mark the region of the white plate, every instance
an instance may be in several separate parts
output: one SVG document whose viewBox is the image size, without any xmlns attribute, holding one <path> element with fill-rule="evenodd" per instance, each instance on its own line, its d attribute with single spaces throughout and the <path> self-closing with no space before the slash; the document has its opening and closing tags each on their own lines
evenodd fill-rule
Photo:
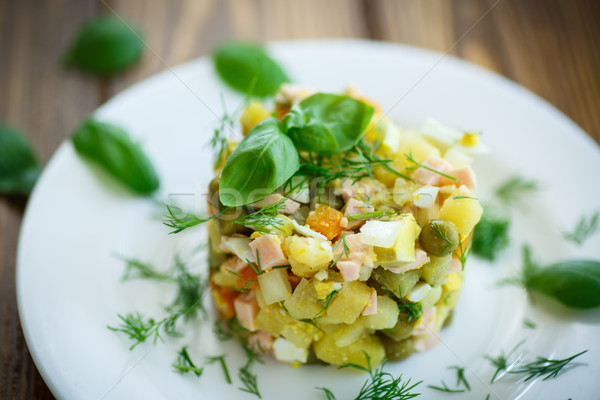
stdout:
<svg viewBox="0 0 600 400">
<path fill-rule="evenodd" d="M 276 43 L 270 48 L 296 82 L 324 91 L 339 91 L 352 82 L 377 101 L 404 127 L 418 127 L 429 115 L 455 128 L 480 131 L 494 153 L 477 161 L 481 197 L 490 199 L 490 188 L 513 173 L 540 180 L 545 190 L 528 200 L 528 211 L 513 213 L 512 246 L 494 266 L 472 258 L 468 264 L 466 285 L 452 326 L 443 331 L 444 341 L 428 353 L 415 354 L 408 361 L 388 365 L 388 371 L 425 382 L 418 387 L 425 399 L 449 397 L 425 386 L 438 385 L 442 379 L 453 388 L 456 375 L 446 367 L 464 364 L 473 391 L 459 395 L 463 399 L 490 399 L 585 398 L 600 391 L 600 363 L 600 316 L 598 312 L 572 312 L 556 304 L 532 308 L 523 292 L 516 288 L 496 288 L 494 284 L 520 264 L 520 243 L 529 242 L 544 263 L 572 257 L 600 259 L 600 235 L 594 236 L 580 250 L 562 239 L 561 232 L 572 228 L 579 217 L 597 209 L 600 192 L 596 175 L 600 168 L 600 151 L 584 132 L 550 105 L 508 80 L 460 60 L 416 48 L 372 42 L 335 40 Z M 243 354 L 237 343 L 219 343 L 211 333 L 212 323 L 190 326 L 187 337 L 156 345 L 144 344 L 129 352 L 129 340 L 105 327 L 118 322 L 116 315 L 137 310 L 157 317 L 173 293 L 168 285 L 144 281 L 120 282 L 124 264 L 112 255 L 120 253 L 165 265 L 175 250 L 184 249 L 204 239 L 202 229 L 172 236 L 156 217 L 159 210 L 152 200 L 133 196 L 77 157 L 69 141 L 61 146 L 46 169 L 31 197 L 23 225 L 18 255 L 17 286 L 20 315 L 27 342 L 37 366 L 54 394 L 60 399 L 143 399 L 256 398 L 240 391 L 236 371 L 243 362 Z M 121 93 L 96 112 L 98 118 L 123 125 L 141 140 L 162 178 L 161 195 L 202 203 L 202 190 L 211 178 L 210 152 L 206 144 L 222 111 L 220 97 L 222 93 L 230 111 L 243 100 L 219 83 L 209 59 L 203 58 L 160 74 Z M 256 367 L 260 389 L 264 399 L 325 399 L 314 387 L 327 386 L 341 399 L 355 396 L 366 376 L 314 365 L 297 369 L 270 361 Z M 553 380 L 524 383 L 515 376 L 505 376 L 492 386 L 488 384 L 494 369 L 481 356 L 507 351 L 524 338 L 525 358 L 540 356 L 563 358 L 589 348 L 580 361 L 586 365 L 571 369 Z M 172 373 L 171 366 L 178 348 L 189 343 L 191 356 L 200 361 L 204 355 L 226 353 L 235 384 L 227 386 L 218 365 L 207 367 L 201 379 Z M 522 328 L 525 316 L 537 323 L 537 330 Z"/>
</svg>

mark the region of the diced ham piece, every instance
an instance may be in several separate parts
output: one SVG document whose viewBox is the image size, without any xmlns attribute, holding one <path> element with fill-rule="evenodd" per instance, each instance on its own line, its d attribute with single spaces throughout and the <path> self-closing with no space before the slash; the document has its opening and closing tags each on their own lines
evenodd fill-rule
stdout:
<svg viewBox="0 0 600 400">
<path fill-rule="evenodd" d="M 248 207 L 259 209 L 276 203 L 285 197 L 279 194 L 273 193 L 258 201 L 254 203 L 248 205 Z M 290 215 L 297 211 L 300 206 L 298 202 L 286 198 L 283 204 L 283 206 L 279 211 L 280 213 Z"/>
<path fill-rule="evenodd" d="M 249 245 L 254 255 L 258 254 L 260 261 L 260 265 L 263 270 L 267 270 L 273 267 L 278 266 L 288 265 L 289 263 L 287 258 L 283 252 L 281 245 L 281 241 L 277 235 L 272 235 L 268 234 L 257 237 Z"/>
<path fill-rule="evenodd" d="M 388 267 L 387 270 L 391 272 L 400 274 L 411 270 L 417 269 L 421 267 L 430 261 L 430 259 L 425 251 L 416 248 L 415 253 L 415 261 L 402 265 L 394 267 Z"/>
<path fill-rule="evenodd" d="M 374 289 L 372 289 L 370 298 L 369 299 L 366 307 L 362 310 L 362 315 L 366 316 L 369 315 L 373 315 L 377 314 L 377 291 Z"/>
<path fill-rule="evenodd" d="M 428 335 L 434 333 L 434 329 L 436 316 L 436 306 L 428 308 L 422 310 L 422 315 L 420 319 L 418 324 L 414 327 L 413 331 L 413 335 Z"/>
<path fill-rule="evenodd" d="M 249 347 L 259 354 L 264 353 L 268 354 L 272 354 L 272 349 L 274 338 L 268 333 L 262 330 L 259 330 L 252 334 L 248 338 L 248 343 Z"/>
<path fill-rule="evenodd" d="M 451 261 L 450 265 L 447 271 L 446 275 L 448 275 L 455 272 L 463 270 L 462 269 L 462 265 L 459 259 L 453 257 Z"/>
<path fill-rule="evenodd" d="M 239 296 L 234 299 L 234 308 L 238 319 L 243 327 L 250 331 L 256 331 L 257 328 L 255 320 L 260 310 L 259 306 L 256 300 L 254 292 L 251 291 Z"/>
<path fill-rule="evenodd" d="M 351 197 L 346 204 L 346 209 L 344 215 L 346 217 L 353 215 L 367 213 L 374 211 L 374 207 L 369 205 L 365 205 L 365 203 L 361 201 L 357 200 Z M 348 221 L 345 228 L 350 229 L 355 229 L 362 225 L 366 220 L 355 220 L 353 221 Z"/>
<path fill-rule="evenodd" d="M 443 176 L 436 172 L 434 172 L 422 167 L 419 167 L 413 172 L 411 178 L 421 183 L 428 185 L 439 186 L 441 179 Z M 433 154 L 429 154 L 422 164 L 437 171 L 444 173 L 448 173 L 448 171 L 453 169 L 453 166 L 447 161 Z"/>
<path fill-rule="evenodd" d="M 418 352 L 424 352 L 429 350 L 439 343 L 441 339 L 441 333 L 435 333 L 427 336 L 416 337 L 413 341 L 414 350 Z"/>
<path fill-rule="evenodd" d="M 351 281 L 358 280 L 361 267 L 361 264 L 355 260 L 350 260 L 348 261 L 337 261 L 336 265 L 345 281 Z"/>
<path fill-rule="evenodd" d="M 476 182 L 476 178 L 471 166 L 470 165 L 467 165 L 456 168 L 453 168 L 444 172 L 458 179 L 457 181 L 450 179 L 446 177 L 441 177 L 440 181 L 440 185 L 450 185 L 454 184 L 459 185 L 463 185 L 470 190 L 475 189 L 477 185 Z"/>
</svg>

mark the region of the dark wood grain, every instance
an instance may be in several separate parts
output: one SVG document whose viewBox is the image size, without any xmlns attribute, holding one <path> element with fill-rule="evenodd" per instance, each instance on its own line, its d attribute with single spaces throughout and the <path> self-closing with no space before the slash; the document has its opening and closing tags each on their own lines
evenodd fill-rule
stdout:
<svg viewBox="0 0 600 400">
<path fill-rule="evenodd" d="M 60 144 L 86 115 L 121 90 L 157 72 L 207 53 L 224 39 L 238 38 L 262 41 L 324 37 L 367 38 L 397 42 L 424 47 L 464 58 L 504 75 L 537 93 L 568 115 L 600 143 L 600 2 L 592 0 L 327 0 L 58 0 L 0 0 L 0 119 L 24 131 L 31 140 L 41 161 L 45 164 Z M 17 197 L 2 197 L 0 201 L 0 399 L 48 399 L 53 397 L 35 368 L 26 346 L 18 318 L 14 280 L 17 240 L 26 199 Z M 115 13 L 142 28 L 147 46 L 143 59 L 124 75 L 108 80 L 99 80 L 61 67 L 61 57 L 74 34 L 84 21 L 100 13 Z"/>
</svg>

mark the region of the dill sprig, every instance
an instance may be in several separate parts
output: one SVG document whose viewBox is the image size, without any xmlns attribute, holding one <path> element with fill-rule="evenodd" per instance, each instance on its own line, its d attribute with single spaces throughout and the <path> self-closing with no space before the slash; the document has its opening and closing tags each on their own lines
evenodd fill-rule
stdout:
<svg viewBox="0 0 600 400">
<path fill-rule="evenodd" d="M 411 172 L 418 167 L 420 167 L 447 178 L 452 180 L 454 181 L 458 181 L 458 178 L 455 177 L 444 173 L 426 165 L 417 161 L 412 157 L 412 153 L 405 153 L 405 156 L 408 161 L 414 164 L 413 166 L 406 168 L 409 173 Z"/>
<path fill-rule="evenodd" d="M 529 319 L 527 318 L 526 317 L 523 321 L 523 326 L 529 329 L 534 329 L 537 327 L 535 323 Z"/>
<path fill-rule="evenodd" d="M 460 261 L 463 272 L 472 246 L 473 241 L 472 240 L 468 240 L 466 245 L 464 245 L 462 241 L 459 240 L 458 248 L 452 253 L 458 258 L 459 262 Z"/>
<path fill-rule="evenodd" d="M 177 207 L 164 203 L 167 209 L 168 215 L 164 216 L 165 220 L 163 222 L 164 225 L 173 229 L 169 234 L 175 234 L 180 232 L 188 228 L 202 224 L 212 219 L 217 218 L 225 211 L 228 209 L 225 206 L 220 212 L 208 217 L 198 217 L 193 215 L 187 214 L 183 217 L 177 216 L 174 210 Z"/>
<path fill-rule="evenodd" d="M 253 283 L 257 283 L 259 281 L 255 280 L 247 279 L 238 273 L 234 271 L 227 269 L 227 273 L 228 272 L 234 275 L 238 278 L 241 279 L 246 282 L 244 286 L 241 288 L 236 287 L 231 289 L 240 292 L 247 292 L 249 288 Z"/>
<path fill-rule="evenodd" d="M 197 377 L 201 376 L 203 372 L 203 368 L 196 366 L 191 359 L 187 351 L 187 346 L 184 346 L 178 353 L 177 359 L 173 362 L 172 366 L 177 373 L 184 374 L 190 372 L 194 373 Z"/>
<path fill-rule="evenodd" d="M 327 268 L 332 269 L 343 256 L 348 258 L 349 254 L 349 246 L 348 248 L 345 238 L 347 233 L 343 233 L 339 240 L 336 242 L 332 249 L 332 253 L 335 253 L 336 249 L 342 244 L 343 246 L 343 250 L 329 266 L 330 267 Z"/>
<path fill-rule="evenodd" d="M 174 259 L 174 280 L 177 284 L 178 289 L 177 294 L 173 302 L 167 309 L 173 312 L 182 313 L 187 320 L 196 316 L 198 311 L 202 312 L 203 317 L 207 318 L 207 311 L 202 301 L 208 287 L 208 281 L 201 275 L 194 275 L 189 272 L 185 264 L 178 253 Z"/>
<path fill-rule="evenodd" d="M 224 322 L 221 318 L 217 318 L 214 322 L 212 331 L 215 335 L 219 341 L 225 341 L 230 340 L 233 336 L 231 332 L 224 326 Z"/>
<path fill-rule="evenodd" d="M 311 318 L 304 318 L 299 320 L 299 321 L 304 322 L 311 322 L 322 314 L 327 311 L 333 298 L 338 292 L 337 290 L 333 290 L 326 298 L 324 307 Z"/>
<path fill-rule="evenodd" d="M 420 396 L 420 393 L 410 393 L 413 389 L 423 382 L 421 381 L 411 385 L 411 379 L 403 381 L 403 376 L 394 377 L 390 372 L 383 371 L 387 360 L 384 360 L 378 367 L 373 370 L 370 363 L 370 358 L 366 352 L 367 367 L 354 364 L 345 364 L 339 368 L 345 368 L 349 367 L 369 373 L 369 378 L 364 383 L 358 395 L 354 400 L 407 400 Z M 332 392 L 324 388 L 319 388 L 325 392 L 329 399 L 336 399 Z"/>
<path fill-rule="evenodd" d="M 328 388 L 322 387 L 317 387 L 314 389 L 317 389 L 322 390 L 325 394 L 327 398 L 327 400 L 336 400 L 336 398 L 334 394 Z"/>
<path fill-rule="evenodd" d="M 508 361 L 516 351 L 526 340 L 522 340 L 510 351 L 507 356 L 501 348 L 500 353 L 497 357 L 492 357 L 488 355 L 482 356 L 489 361 L 497 369 L 491 378 L 490 383 L 494 383 L 497 377 L 500 372 L 505 371 L 510 367 Z"/>
<path fill-rule="evenodd" d="M 509 246 L 509 238 L 510 220 L 502 217 L 494 216 L 492 208 L 485 207 L 481 220 L 477 224 L 474 229 L 472 245 L 472 250 L 475 255 L 490 261 L 494 261 L 498 252 Z"/>
<path fill-rule="evenodd" d="M 148 338 L 153 337 L 153 342 L 164 341 L 159 329 L 163 328 L 164 332 L 171 336 L 179 336 L 175 328 L 175 323 L 182 314 L 173 314 L 157 321 L 151 317 L 147 319 L 139 312 L 124 314 L 117 314 L 122 323 L 116 327 L 110 326 L 106 327 L 113 331 L 125 333 L 134 343 L 130 348 L 131 351 L 138 345 L 146 341 Z"/>
<path fill-rule="evenodd" d="M 433 222 L 431 225 L 434 233 L 445 242 L 447 243 L 444 248 L 441 255 L 445 255 L 448 249 L 453 247 L 457 245 L 457 243 L 456 243 L 449 238 L 448 237 L 448 232 L 449 226 L 446 226 L 446 228 L 443 232 L 438 223 Z"/>
<path fill-rule="evenodd" d="M 421 315 L 422 313 L 422 307 L 421 303 L 417 303 L 407 302 L 400 300 L 397 302 L 400 312 L 403 313 L 408 314 L 408 321 L 409 323 L 417 320 Z"/>
<path fill-rule="evenodd" d="M 221 101 L 223 109 L 223 115 L 219 120 L 213 131 L 213 135 L 209 143 L 210 146 L 213 150 L 213 162 L 217 164 L 227 159 L 231 154 L 228 143 L 232 132 L 234 132 L 235 119 L 241 108 L 246 106 L 247 100 L 240 108 L 230 115 L 227 110 L 223 96 L 221 96 Z"/>
<path fill-rule="evenodd" d="M 455 369 L 457 374 L 457 381 L 456 386 L 458 387 L 462 382 L 469 392 L 471 389 L 470 385 L 465 376 L 465 368 L 463 367 L 455 366 L 451 366 L 447 368 L 450 369 Z"/>
<path fill-rule="evenodd" d="M 526 382 L 536 377 L 540 377 L 544 376 L 544 381 L 555 377 L 573 360 L 589 350 L 585 350 L 568 358 L 557 360 L 541 357 L 537 357 L 536 361 L 529 362 L 525 364 L 520 364 L 514 369 L 506 372 L 512 374 L 529 374 L 525 381 Z"/>
<path fill-rule="evenodd" d="M 372 218 L 376 218 L 388 216 L 398 215 L 398 212 L 391 212 L 377 211 L 373 211 L 375 212 L 371 212 L 355 214 L 347 216 L 348 221 L 360 220 Z"/>
<path fill-rule="evenodd" d="M 442 386 L 427 385 L 427 387 L 435 390 L 444 392 L 453 393 L 461 393 L 466 391 L 463 389 L 452 389 L 448 387 L 446 383 L 442 380 L 441 383 Z"/>
<path fill-rule="evenodd" d="M 537 181 L 533 180 L 529 180 L 523 177 L 517 175 L 508 179 L 503 183 L 498 186 L 495 190 L 495 196 L 506 205 L 511 206 L 517 202 L 520 201 L 522 196 L 533 193 L 541 189 L 541 187 Z"/>
<path fill-rule="evenodd" d="M 237 219 L 232 222 L 252 228 L 256 231 L 264 234 L 268 233 L 273 229 L 282 230 L 283 220 L 278 217 L 280 211 L 284 206 L 286 198 L 281 198 L 281 199 L 254 212 L 243 217 Z"/>
<path fill-rule="evenodd" d="M 168 281 L 173 279 L 170 272 L 158 272 L 155 267 L 150 264 L 137 259 L 129 258 L 118 254 L 115 256 L 126 263 L 126 268 L 122 279 L 123 281 L 142 278 L 143 279 L 150 279 L 160 281 Z"/>
<path fill-rule="evenodd" d="M 224 355 L 207 357 L 206 361 L 208 364 L 212 364 L 216 362 L 219 362 L 221 366 L 226 380 L 228 384 L 232 384 L 232 381 L 225 359 L 226 356 L 223 354 Z"/>
<path fill-rule="evenodd" d="M 579 246 L 581 246 L 588 238 L 596 233 L 600 227 L 599 224 L 600 213 L 596 212 L 588 218 L 582 216 L 578 221 L 575 227 L 573 232 L 564 232 L 563 235 L 564 238 L 573 242 Z"/>
</svg>

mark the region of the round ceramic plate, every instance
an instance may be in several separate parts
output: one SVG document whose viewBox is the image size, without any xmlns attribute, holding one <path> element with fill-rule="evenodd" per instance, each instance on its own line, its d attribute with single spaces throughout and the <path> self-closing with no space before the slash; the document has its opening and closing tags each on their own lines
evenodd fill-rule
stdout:
<svg viewBox="0 0 600 400">
<path fill-rule="evenodd" d="M 202 227 L 173 236 L 161 222 L 159 200 L 171 199 L 193 207 L 203 202 L 202 191 L 211 178 L 211 152 L 207 144 L 225 105 L 231 113 L 244 99 L 226 88 L 217 78 L 210 59 L 203 58 L 164 72 L 119 94 L 95 113 L 97 118 L 124 126 L 140 141 L 158 170 L 163 184 L 156 199 L 136 197 L 76 155 L 70 142 L 63 143 L 47 167 L 31 197 L 22 228 L 18 256 L 17 285 L 20 315 L 28 345 L 38 368 L 55 395 L 62 399 L 169 399 L 256 398 L 241 390 L 237 372 L 246 359 L 238 343 L 218 341 L 212 332 L 212 314 L 207 322 L 191 322 L 184 326 L 185 337 L 157 343 L 145 343 L 132 350 L 126 336 L 109 330 L 106 325 L 118 325 L 117 315 L 135 311 L 159 318 L 174 293 L 171 285 L 141 280 L 121 282 L 125 264 L 115 254 L 137 258 L 167 268 L 175 252 L 187 254 L 194 270 L 206 270 L 201 254 L 190 256 L 193 248 L 206 240 Z M 579 217 L 596 211 L 600 194 L 596 174 L 600 169 L 600 150 L 584 132 L 552 106 L 510 81 L 468 63 L 430 51 L 384 43 L 333 40 L 277 43 L 269 47 L 274 57 L 283 65 L 295 82 L 323 91 L 340 91 L 352 83 L 381 105 L 402 127 L 417 128 L 430 116 L 456 129 L 480 131 L 493 153 L 476 160 L 480 199 L 493 199 L 492 189 L 503 180 L 516 174 L 539 181 L 543 190 L 525 197 L 519 208 L 512 211 L 511 246 L 494 265 L 472 257 L 467 264 L 465 287 L 451 326 L 443 330 L 443 340 L 432 350 L 386 366 L 388 371 L 414 383 L 424 381 L 413 390 L 427 399 L 447 398 L 449 394 L 436 391 L 426 385 L 456 387 L 456 374 L 449 366 L 462 366 L 472 389 L 459 395 L 461 399 L 493 399 L 586 398 L 600 391 L 600 380 L 590 378 L 600 374 L 600 312 L 576 312 L 541 298 L 533 307 L 522 289 L 495 285 L 520 266 L 520 244 L 529 243 L 540 261 L 548 263 L 569 258 L 600 258 L 600 235 L 596 235 L 579 248 L 564 240 L 562 231 L 572 230 Z M 294 367 L 269 360 L 255 366 L 263 399 L 325 399 L 325 393 L 314 388 L 327 387 L 340 399 L 354 398 L 368 376 L 351 371 L 319 366 Z M 587 349 L 578 366 L 564 371 L 555 379 L 526 381 L 522 375 L 503 375 L 493 384 L 489 383 L 495 369 L 483 355 L 497 356 L 524 341 L 512 358 L 564 358 Z M 205 356 L 225 354 L 234 383 L 228 385 L 218 364 L 207 366 L 202 377 L 174 374 L 171 365 L 182 345 L 188 345 L 190 355 L 201 364 Z M 523 325 L 524 318 L 536 324 L 533 330 Z"/>
</svg>

